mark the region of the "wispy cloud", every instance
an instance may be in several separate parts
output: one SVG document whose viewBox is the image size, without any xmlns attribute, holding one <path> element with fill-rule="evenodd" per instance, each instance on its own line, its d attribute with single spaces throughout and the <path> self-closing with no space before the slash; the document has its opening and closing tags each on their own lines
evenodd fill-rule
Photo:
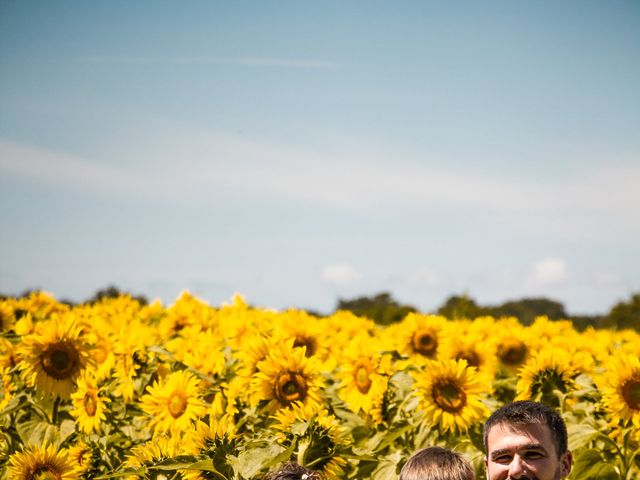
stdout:
<svg viewBox="0 0 640 480">
<path fill-rule="evenodd" d="M 362 279 L 363 275 L 351 265 L 344 263 L 334 264 L 323 267 L 321 274 L 321 278 L 326 282 L 341 287 L 346 287 L 351 286 L 357 283 Z"/>
<path fill-rule="evenodd" d="M 62 186 L 68 186 L 96 191 L 112 192 L 116 194 L 124 190 L 133 191 L 136 187 L 135 181 L 128 171 L 118 169 L 113 167 L 91 162 L 85 159 L 32 146 L 19 144 L 0 139 L 0 171 L 34 179 L 50 184 Z"/>
<path fill-rule="evenodd" d="M 251 67 L 276 67 L 300 69 L 324 69 L 335 68 L 338 66 L 336 63 L 319 59 L 307 58 L 252 57 L 254 56 L 238 57 L 210 56 L 133 56 L 124 55 L 109 56 L 96 55 L 79 57 L 77 60 L 82 63 L 125 64 L 125 65 L 146 64 L 156 64 L 203 65 L 210 65 L 214 64 L 225 65 L 237 65 Z"/>
<path fill-rule="evenodd" d="M 532 265 L 529 275 L 527 276 L 526 283 L 535 286 L 545 286 L 559 283 L 567 279 L 568 275 L 568 268 L 567 263 L 564 259 L 558 258 L 546 258 L 538 261 Z"/>
<path fill-rule="evenodd" d="M 640 238 L 640 224 L 637 220 L 637 206 L 640 202 L 640 166 L 603 166 L 574 177 L 543 182 L 533 179 L 517 179 L 495 175 L 476 175 L 439 166 L 427 161 L 423 164 L 393 163 L 390 159 L 327 153 L 250 141 L 243 137 L 179 128 L 160 128 L 145 139 L 133 139 L 131 144 L 108 154 L 118 159 L 117 165 L 94 161 L 0 139 L 0 170 L 50 183 L 110 195 L 129 194 L 167 200 L 176 199 L 205 198 L 213 191 L 253 198 L 282 198 L 336 209 L 373 212 L 383 208 L 461 208 L 503 213 L 512 226 L 531 232 L 549 229 L 556 235 L 564 234 L 589 239 L 610 235 L 629 239 Z"/>
</svg>

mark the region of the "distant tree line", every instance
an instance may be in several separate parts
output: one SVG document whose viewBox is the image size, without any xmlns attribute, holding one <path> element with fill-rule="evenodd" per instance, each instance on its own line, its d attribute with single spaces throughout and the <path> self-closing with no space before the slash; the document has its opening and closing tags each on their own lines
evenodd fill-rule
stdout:
<svg viewBox="0 0 640 480">
<path fill-rule="evenodd" d="M 537 316 L 546 316 L 553 320 L 567 319 L 572 321 L 576 329 L 583 330 L 590 326 L 596 328 L 633 329 L 640 331 L 640 293 L 636 293 L 627 301 L 618 302 L 607 314 L 573 316 L 567 313 L 563 304 L 557 301 L 542 297 L 507 301 L 498 305 L 480 305 L 473 299 L 465 294 L 451 296 L 434 312 L 451 319 L 472 319 L 482 316 L 492 316 L 498 318 L 508 316 L 515 317 L 524 325 L 530 325 Z M 364 296 L 352 299 L 339 299 L 335 310 L 347 310 L 361 316 L 365 316 L 382 325 L 388 325 L 399 321 L 410 312 L 417 312 L 417 308 L 411 305 L 398 303 L 387 291 L 371 296 Z"/>
</svg>

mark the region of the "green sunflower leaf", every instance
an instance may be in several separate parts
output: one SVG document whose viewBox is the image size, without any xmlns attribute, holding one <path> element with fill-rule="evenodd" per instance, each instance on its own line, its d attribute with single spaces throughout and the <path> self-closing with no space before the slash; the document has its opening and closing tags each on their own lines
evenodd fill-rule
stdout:
<svg viewBox="0 0 640 480">
<path fill-rule="evenodd" d="M 606 463 L 599 450 L 595 449 L 589 449 L 583 451 L 576 456 L 573 467 L 572 478 L 581 479 L 616 480 L 620 477 L 613 464 Z"/>
<path fill-rule="evenodd" d="M 248 449 L 240 453 L 237 457 L 229 456 L 228 459 L 229 463 L 233 468 L 235 472 L 243 478 L 252 478 L 260 471 L 273 463 L 274 457 L 278 457 L 287 449 L 277 444 L 272 444 L 262 447 Z"/>
<path fill-rule="evenodd" d="M 28 420 L 17 425 L 16 428 L 18 434 L 24 445 L 50 445 L 59 446 L 61 440 L 60 427 L 59 427 L 48 422 L 37 420 Z"/>
<path fill-rule="evenodd" d="M 567 425 L 568 439 L 568 446 L 571 451 L 575 451 L 588 445 L 594 438 L 601 433 L 591 425 L 587 423 L 571 423 Z"/>
</svg>

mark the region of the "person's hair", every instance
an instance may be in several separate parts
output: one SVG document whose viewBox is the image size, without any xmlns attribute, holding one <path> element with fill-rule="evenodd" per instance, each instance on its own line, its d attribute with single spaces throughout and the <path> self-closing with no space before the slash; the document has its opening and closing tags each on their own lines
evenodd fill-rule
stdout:
<svg viewBox="0 0 640 480">
<path fill-rule="evenodd" d="M 531 401 L 518 401 L 506 405 L 495 411 L 486 422 L 484 426 L 483 438 L 484 442 L 485 452 L 488 452 L 488 438 L 489 432 L 494 426 L 503 425 L 516 428 L 534 424 L 543 425 L 548 427 L 551 433 L 557 452 L 558 458 L 567 451 L 567 431 L 565 423 L 560 414 L 543 404 Z"/>
<path fill-rule="evenodd" d="M 292 462 L 287 462 L 278 470 L 269 472 L 266 474 L 263 480 L 321 480 L 322 478 L 319 473 Z"/>
<path fill-rule="evenodd" d="M 399 480 L 474 480 L 475 476 L 474 472 L 470 464 L 459 453 L 440 447 L 429 447 L 418 451 L 409 458 L 403 467 L 400 473 Z"/>
</svg>

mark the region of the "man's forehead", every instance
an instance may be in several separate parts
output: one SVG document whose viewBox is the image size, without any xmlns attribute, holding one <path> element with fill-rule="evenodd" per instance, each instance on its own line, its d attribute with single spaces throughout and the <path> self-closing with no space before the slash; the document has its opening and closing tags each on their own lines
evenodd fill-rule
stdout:
<svg viewBox="0 0 640 480">
<path fill-rule="evenodd" d="M 488 432 L 487 441 L 487 449 L 490 452 L 496 448 L 504 448 L 506 443 L 512 443 L 516 442 L 524 445 L 537 443 L 549 449 L 555 450 L 555 446 L 550 428 L 546 425 L 540 423 L 520 424 L 502 422 L 492 426 Z"/>
</svg>

